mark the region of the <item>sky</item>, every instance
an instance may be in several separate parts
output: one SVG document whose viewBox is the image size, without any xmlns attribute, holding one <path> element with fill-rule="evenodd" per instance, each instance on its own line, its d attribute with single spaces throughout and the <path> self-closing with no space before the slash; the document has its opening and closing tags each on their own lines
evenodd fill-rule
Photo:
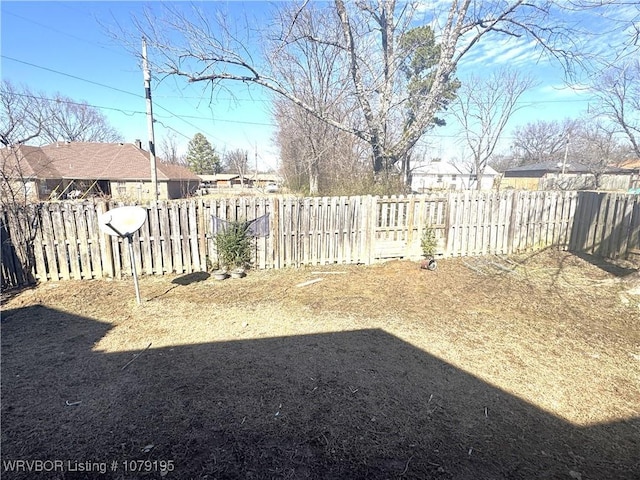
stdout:
<svg viewBox="0 0 640 480">
<path fill-rule="evenodd" d="M 49 98 L 58 92 L 75 100 L 82 100 L 97 107 L 123 136 L 126 143 L 139 139 L 146 147 L 149 139 L 142 63 L 119 42 L 111 39 L 106 29 L 119 24 L 127 26 L 134 15 L 141 15 L 144 4 L 157 8 L 157 2 L 21 2 L 1 1 L 0 5 L 1 37 L 1 79 L 28 86 L 31 90 Z M 188 141 L 198 132 L 203 133 L 219 153 L 239 148 L 248 150 L 251 163 L 256 161 L 260 170 L 276 168 L 278 152 L 273 145 L 273 123 L 269 110 L 268 95 L 256 90 L 239 89 L 233 102 L 230 95 L 220 94 L 211 103 L 209 92 L 203 92 L 203 86 L 193 85 L 171 78 L 158 79 L 154 76 L 151 81 L 154 119 L 154 134 L 157 151 L 164 136 L 174 135 L 182 153 L 186 153 Z M 231 5 L 240 12 L 245 6 L 255 11 L 268 5 L 262 2 L 251 2 L 247 6 L 238 2 Z"/>
<path fill-rule="evenodd" d="M 141 15 L 144 7 L 158 9 L 161 2 L 1 1 L 0 6 L 1 39 L 0 44 L 0 66 L 2 78 L 28 87 L 42 96 L 51 97 L 58 92 L 75 100 L 84 101 L 100 110 L 129 143 L 139 138 L 147 146 L 148 132 L 141 61 L 120 42 L 110 37 L 107 30 L 117 25 L 132 31 L 132 17 Z M 249 158 L 262 170 L 278 167 L 278 150 L 273 143 L 274 123 L 270 113 L 270 95 L 256 88 L 234 87 L 235 101 L 225 91 L 213 97 L 199 85 L 190 85 L 175 77 L 161 78 L 153 76 L 152 85 L 155 124 L 154 131 L 157 146 L 169 135 L 174 136 L 182 153 L 186 153 L 188 141 L 198 132 L 203 133 L 219 152 L 240 148 L 250 151 Z M 529 40 L 503 37 L 480 43 L 465 60 L 457 72 L 460 79 L 470 74 L 483 74 L 505 65 L 513 66 L 535 77 L 538 84 L 521 98 L 518 111 L 511 120 L 501 141 L 502 150 L 507 150 L 514 127 L 538 120 L 551 121 L 580 116 L 595 100 L 586 90 L 567 86 L 561 66 L 542 59 Z M 431 156 L 453 161 L 464 156 L 463 144 L 457 139 L 459 128 L 450 121 L 447 127 L 438 129 L 430 136 Z M 217 2 L 232 16 L 244 16 L 249 12 L 255 26 L 268 19 L 269 2 Z M 602 48 L 606 48 L 607 42 L 603 34 Z M 602 28 L 594 23 L 592 29 Z"/>
</svg>

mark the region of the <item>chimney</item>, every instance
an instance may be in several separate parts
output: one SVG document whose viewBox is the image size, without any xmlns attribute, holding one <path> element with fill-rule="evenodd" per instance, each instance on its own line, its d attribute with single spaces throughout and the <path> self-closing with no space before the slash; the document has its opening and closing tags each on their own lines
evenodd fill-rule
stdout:
<svg viewBox="0 0 640 480">
<path fill-rule="evenodd" d="M 135 142 L 135 144 L 138 149 L 142 149 L 142 144 L 140 139 L 135 139 L 134 144 Z"/>
</svg>

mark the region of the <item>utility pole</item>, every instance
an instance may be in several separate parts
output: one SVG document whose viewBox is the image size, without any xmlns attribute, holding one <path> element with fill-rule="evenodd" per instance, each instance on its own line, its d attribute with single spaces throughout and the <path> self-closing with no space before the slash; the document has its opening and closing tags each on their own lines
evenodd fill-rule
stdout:
<svg viewBox="0 0 640 480">
<path fill-rule="evenodd" d="M 158 192 L 157 175 L 155 151 L 154 129 L 154 125 L 151 95 L 151 74 L 148 66 L 146 40 L 143 36 L 142 41 L 142 49 L 143 71 L 147 112 L 149 144 L 149 155 L 151 175 L 152 191 L 152 198 L 156 203 L 158 200 Z"/>
<path fill-rule="evenodd" d="M 563 177 L 565 175 L 567 160 L 570 140 L 569 139 L 569 135 L 567 132 L 566 141 L 565 150 L 563 162 L 562 167 L 562 173 Z"/>
</svg>

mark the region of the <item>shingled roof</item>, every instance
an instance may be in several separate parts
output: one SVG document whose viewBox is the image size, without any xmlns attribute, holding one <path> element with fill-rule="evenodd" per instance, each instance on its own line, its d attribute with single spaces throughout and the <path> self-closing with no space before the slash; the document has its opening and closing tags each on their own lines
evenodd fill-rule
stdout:
<svg viewBox="0 0 640 480">
<path fill-rule="evenodd" d="M 55 168 L 51 159 L 38 147 L 23 145 L 17 145 L 19 146 L 7 147 L 0 149 L 0 158 L 2 162 L 1 168 L 4 176 L 8 178 L 15 178 L 30 179 L 34 178 L 45 179 L 57 179 L 61 178 L 60 174 Z"/>
<path fill-rule="evenodd" d="M 560 173 L 563 169 L 563 161 L 548 161 L 516 167 L 512 167 L 504 171 L 505 176 L 518 176 L 518 174 L 533 173 L 537 173 L 541 174 L 548 173 Z M 593 169 L 585 165 L 574 162 L 567 162 L 564 166 L 565 173 L 591 173 Z M 625 173 L 625 170 L 620 168 L 610 166 L 603 169 L 605 173 L 615 174 L 618 173 Z"/>
<path fill-rule="evenodd" d="M 512 167 L 506 170 L 505 173 L 516 172 L 531 172 L 535 171 L 544 172 L 561 172 L 563 167 L 563 161 L 547 161 L 538 163 L 525 165 L 516 167 Z M 567 162 L 565 165 L 565 171 L 569 173 L 589 173 L 589 168 L 581 164 L 573 162 Z"/>
<path fill-rule="evenodd" d="M 58 178 L 81 180 L 108 180 L 123 181 L 150 180 L 149 153 L 131 143 L 60 142 L 39 147 L 51 161 L 51 165 L 60 174 Z M 199 177 L 184 166 L 162 163 L 158 160 L 156 167 L 158 181 L 181 180 L 200 181 Z"/>
</svg>

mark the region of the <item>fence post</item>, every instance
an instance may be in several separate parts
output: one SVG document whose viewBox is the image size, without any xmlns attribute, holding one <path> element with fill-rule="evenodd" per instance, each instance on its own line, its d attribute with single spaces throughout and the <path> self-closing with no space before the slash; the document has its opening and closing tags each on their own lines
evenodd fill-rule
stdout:
<svg viewBox="0 0 640 480">
<path fill-rule="evenodd" d="M 638 205 L 637 199 L 628 195 L 624 197 L 624 204 L 620 211 L 622 212 L 622 217 L 619 224 L 619 235 L 620 239 L 617 245 L 617 250 L 615 258 L 628 258 L 631 249 L 634 249 L 634 245 L 632 241 L 632 233 L 634 204 Z M 635 247 L 640 248 L 640 244 Z M 640 222 L 637 223 L 640 227 Z"/>
<path fill-rule="evenodd" d="M 280 268 L 280 258 L 279 251 L 280 247 L 279 243 L 280 219 L 280 211 L 279 204 L 280 202 L 278 197 L 271 197 L 271 206 L 270 210 L 271 216 L 270 228 L 271 228 L 270 234 L 271 240 L 271 250 L 267 258 L 271 261 L 271 267 L 276 269 Z"/>
<path fill-rule="evenodd" d="M 519 206 L 520 194 L 522 192 L 514 191 L 512 195 L 511 210 L 509 213 L 509 219 L 507 239 L 507 254 L 514 254 L 514 239 L 516 231 L 517 226 L 517 214 Z"/>
<path fill-rule="evenodd" d="M 444 216 L 444 255 L 448 257 L 452 255 L 452 244 L 451 228 L 452 220 L 451 216 L 454 209 L 452 205 L 453 201 L 453 192 L 448 192 L 447 197 L 446 206 Z"/>
<path fill-rule="evenodd" d="M 100 229 L 98 229 L 98 238 L 100 250 L 102 267 L 103 271 L 111 278 L 115 277 L 113 258 L 112 245 L 109 237 Z M 96 209 L 98 218 L 107 211 L 106 202 L 102 201 L 96 202 Z"/>
<path fill-rule="evenodd" d="M 412 257 L 412 246 L 414 237 L 415 207 L 415 199 L 414 195 L 409 195 L 409 201 L 407 207 L 408 210 L 406 214 L 407 216 L 406 228 L 407 228 L 406 242 L 406 246 L 405 257 Z M 419 232 L 422 226 L 418 226 Z"/>
<path fill-rule="evenodd" d="M 377 197 L 369 195 L 363 198 L 362 207 L 362 216 L 361 220 L 364 237 L 363 253 L 362 257 L 365 264 L 372 264 L 374 257 L 375 240 L 377 220 Z"/>
</svg>

